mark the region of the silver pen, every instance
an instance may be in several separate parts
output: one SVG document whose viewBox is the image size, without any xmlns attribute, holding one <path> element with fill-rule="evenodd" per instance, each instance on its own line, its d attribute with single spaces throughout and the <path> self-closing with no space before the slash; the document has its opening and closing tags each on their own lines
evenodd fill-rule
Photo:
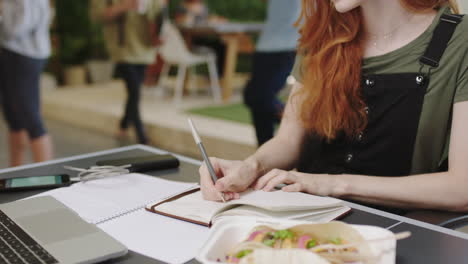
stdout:
<svg viewBox="0 0 468 264">
<path fill-rule="evenodd" d="M 194 139 L 202 154 L 205 163 L 207 167 L 214 184 L 215 184 L 218 179 L 216 174 L 207 154 L 200 137 L 190 117 L 188 120 Z M 220 194 L 223 202 L 226 202 L 223 191 Z"/>
</svg>

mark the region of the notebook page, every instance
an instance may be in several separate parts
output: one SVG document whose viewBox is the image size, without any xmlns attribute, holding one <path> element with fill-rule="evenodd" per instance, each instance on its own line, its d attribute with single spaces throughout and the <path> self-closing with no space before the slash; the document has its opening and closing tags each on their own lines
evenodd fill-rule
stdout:
<svg viewBox="0 0 468 264">
<path fill-rule="evenodd" d="M 272 211 L 260 208 L 247 205 L 243 205 L 220 213 L 215 216 L 212 220 L 214 223 L 223 217 L 230 216 L 254 216 L 264 218 L 290 219 L 296 220 L 298 219 L 302 219 L 313 220 L 315 215 L 319 218 L 320 215 L 335 215 L 335 212 L 340 211 L 344 208 L 342 206 L 323 209 L 317 210 L 310 210 L 288 211 Z"/>
<path fill-rule="evenodd" d="M 198 252 L 208 238 L 209 232 L 208 228 L 200 225 L 196 225 L 183 221 L 175 221 L 174 219 L 156 214 L 150 213 L 144 210 L 139 210 L 133 213 L 123 216 L 114 221 L 109 221 L 98 225 L 98 227 L 119 241 L 131 250 L 140 254 L 168 263 L 185 263 L 196 256 Z"/>
<path fill-rule="evenodd" d="M 73 210 L 88 222 L 95 224 L 121 215 L 137 209 L 142 208 L 149 202 L 156 201 L 194 187 L 194 183 L 184 183 L 165 180 L 141 174 L 127 174 L 122 175 L 73 184 L 69 187 L 60 188 L 43 193 L 37 196 L 43 196 L 48 195 L 53 197 L 60 201 Z"/>
<path fill-rule="evenodd" d="M 155 207 L 155 210 L 169 214 L 202 222 L 209 223 L 214 216 L 219 212 L 237 206 L 236 202 L 232 202 L 223 203 L 204 200 L 200 191 L 184 196 L 174 201 L 162 204 Z"/>
<path fill-rule="evenodd" d="M 233 200 L 226 203 L 208 201 L 204 200 L 200 191 L 185 196 L 176 200 L 156 206 L 155 210 L 165 213 L 202 222 L 209 223 L 215 215 L 235 207 L 234 211 L 239 209 L 238 205 L 249 205 L 252 207 L 245 207 L 243 213 L 250 215 L 263 215 L 267 214 L 273 217 L 279 217 L 280 215 L 284 217 L 293 218 L 292 214 L 304 214 L 307 209 L 307 215 L 312 215 L 311 210 L 323 210 L 329 208 L 335 208 L 341 206 L 342 201 L 332 198 L 322 197 L 301 193 L 292 193 L 280 191 L 269 192 L 249 190 L 241 194 L 240 200 Z M 247 208 L 253 214 L 248 214 L 245 208 Z M 230 214 L 226 212 L 222 214 Z"/>
<path fill-rule="evenodd" d="M 342 205 L 342 201 L 334 198 L 317 196 L 298 192 L 285 192 L 280 190 L 271 192 L 250 190 L 241 194 L 241 199 L 237 200 L 237 203 L 241 204 L 250 205 L 266 209 L 272 211 L 286 211 L 309 210 L 325 208 L 336 207 Z"/>
</svg>

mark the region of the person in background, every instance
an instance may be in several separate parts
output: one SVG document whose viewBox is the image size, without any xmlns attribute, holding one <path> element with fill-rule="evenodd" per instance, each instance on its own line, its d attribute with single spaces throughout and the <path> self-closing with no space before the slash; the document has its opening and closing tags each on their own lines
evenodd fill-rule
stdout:
<svg viewBox="0 0 468 264">
<path fill-rule="evenodd" d="M 305 192 L 318 195 L 338 197 L 404 214 L 423 209 L 459 212 L 468 212 L 468 194 L 466 186 L 468 179 L 468 136 L 468 17 L 457 15 L 458 8 L 455 0 L 348 0 L 304 0 L 300 26 L 299 54 L 293 74 L 298 81 L 289 98 L 277 135 L 244 161 L 211 160 L 219 178 L 214 185 L 206 166 L 200 168 L 202 193 L 206 199 L 219 200 L 219 192 L 224 192 L 227 200 L 238 198 L 240 193 L 250 187 L 258 190 L 271 191 L 280 184 L 288 184 L 281 190 L 291 192 Z"/>
<path fill-rule="evenodd" d="M 195 26 L 211 24 L 222 23 L 226 23 L 226 18 L 211 13 L 203 0 L 182 0 L 182 1 L 176 11 L 175 16 L 175 22 L 180 25 L 190 26 Z M 222 78 L 223 74 L 226 52 L 226 48 L 224 44 L 221 40 L 215 38 L 205 37 L 198 37 L 196 36 L 191 38 L 191 45 L 195 47 L 207 47 L 213 49 L 216 55 L 216 62 L 219 75 Z"/>
<path fill-rule="evenodd" d="M 0 28 L 0 96 L 2 100 L 3 112 L 9 128 L 9 145 L 10 165 L 15 166 L 23 164 L 28 144 L 31 148 L 32 157 L 35 162 L 45 161 L 52 158 L 53 153 L 51 140 L 46 131 L 40 112 L 40 77 L 51 51 L 49 33 L 49 28 L 51 17 L 51 11 L 48 0 L 15 0 L 15 1 L 1 1 Z"/>
<path fill-rule="evenodd" d="M 146 66 L 154 62 L 158 40 L 153 31 L 157 28 L 154 24 L 163 7 L 166 5 L 165 1 L 155 0 L 93 0 L 91 7 L 91 17 L 95 20 L 100 21 L 103 25 L 104 36 L 108 52 L 111 58 L 116 64 L 115 72 L 117 77 L 122 78 L 125 82 L 127 93 L 127 101 L 124 115 L 120 122 L 118 138 L 127 138 L 129 125 L 133 125 L 136 131 L 138 142 L 142 144 L 148 144 L 149 140 L 144 127 L 140 114 L 139 105 L 142 82 L 143 82 L 146 68 Z"/>
<path fill-rule="evenodd" d="M 207 23 L 209 19 L 209 11 L 203 0 L 183 0 L 177 10 L 175 15 L 176 23 L 180 24 L 193 25 Z"/>
<path fill-rule="evenodd" d="M 273 137 L 274 133 L 274 128 L 281 118 L 284 106 L 283 104 L 277 97 L 278 92 L 284 87 L 293 67 L 296 51 L 297 42 L 299 35 L 294 25 L 299 16 L 301 7 L 301 0 L 269 0 L 267 15 L 265 26 L 260 36 L 253 59 L 253 66 L 251 79 L 244 90 L 244 103 L 249 107 L 254 124 L 258 145 L 260 146 Z"/>
<path fill-rule="evenodd" d="M 181 24 L 192 25 L 196 25 L 212 23 L 221 23 L 227 20 L 223 17 L 215 14 L 211 14 L 208 8 L 203 0 L 183 0 L 180 5 L 177 9 L 175 15 L 176 23 Z"/>
</svg>

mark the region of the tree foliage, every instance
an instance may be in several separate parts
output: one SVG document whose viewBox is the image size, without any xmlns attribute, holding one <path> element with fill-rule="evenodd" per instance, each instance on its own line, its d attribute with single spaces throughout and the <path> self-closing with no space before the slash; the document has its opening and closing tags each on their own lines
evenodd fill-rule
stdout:
<svg viewBox="0 0 468 264">
<path fill-rule="evenodd" d="M 265 17 L 267 1 L 261 0 L 205 0 L 205 2 L 209 8 L 212 13 L 222 16 L 234 21 L 263 21 Z M 171 12 L 175 10 L 182 0 L 170 0 L 170 6 Z"/>
</svg>

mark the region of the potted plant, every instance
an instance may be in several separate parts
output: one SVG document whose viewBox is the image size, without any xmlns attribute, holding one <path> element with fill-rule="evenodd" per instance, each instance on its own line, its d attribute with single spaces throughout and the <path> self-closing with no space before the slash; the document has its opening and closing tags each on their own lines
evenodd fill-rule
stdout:
<svg viewBox="0 0 468 264">
<path fill-rule="evenodd" d="M 107 82 L 111 80 L 113 75 L 114 68 L 114 64 L 109 58 L 105 48 L 105 43 L 102 31 L 102 26 L 98 23 L 91 22 L 90 27 L 90 36 L 89 41 L 90 49 L 90 58 L 86 63 L 86 67 L 89 74 L 89 78 L 92 83 Z"/>
<path fill-rule="evenodd" d="M 92 44 L 93 35 L 92 24 L 89 17 L 89 0 L 81 1 L 56 0 L 55 3 L 56 10 L 55 33 L 57 37 L 57 58 L 62 70 L 62 80 L 65 85 L 81 85 L 86 83 L 86 70 L 83 63 L 91 56 L 93 48 Z"/>
</svg>

